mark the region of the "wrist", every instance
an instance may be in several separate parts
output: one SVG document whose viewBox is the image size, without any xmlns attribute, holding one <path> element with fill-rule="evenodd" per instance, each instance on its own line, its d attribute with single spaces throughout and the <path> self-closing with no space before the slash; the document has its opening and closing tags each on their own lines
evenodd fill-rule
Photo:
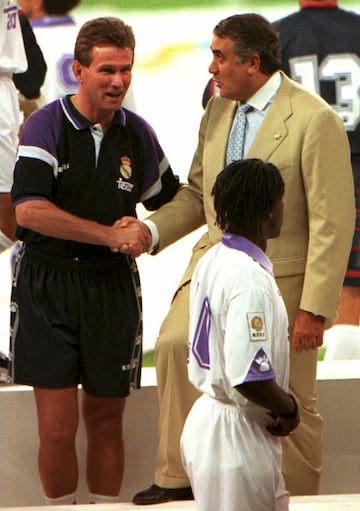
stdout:
<svg viewBox="0 0 360 511">
<path fill-rule="evenodd" d="M 313 319 L 320 323 L 324 323 L 326 321 L 326 317 L 323 316 L 303 309 L 300 309 L 299 311 L 300 313 L 308 315 Z"/>
<path fill-rule="evenodd" d="M 293 412 L 288 413 L 284 413 L 278 414 L 279 417 L 287 419 L 294 418 L 298 415 L 298 405 L 294 397 L 290 394 L 289 395 L 289 396 L 292 400 L 294 405 L 294 409 Z"/>
</svg>

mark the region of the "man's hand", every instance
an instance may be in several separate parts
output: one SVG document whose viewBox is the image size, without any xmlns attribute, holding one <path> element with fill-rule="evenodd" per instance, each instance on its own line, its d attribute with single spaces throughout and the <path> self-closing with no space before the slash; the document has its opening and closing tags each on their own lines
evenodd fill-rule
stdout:
<svg viewBox="0 0 360 511">
<path fill-rule="evenodd" d="M 145 224 L 134 217 L 129 217 L 125 216 L 115 222 L 112 227 L 112 231 L 113 239 L 110 246 L 112 252 L 119 252 L 136 257 L 149 250 L 151 246 L 152 240 L 150 231 Z"/>
<path fill-rule="evenodd" d="M 271 417 L 276 421 L 272 424 L 266 426 L 267 431 L 274 436 L 287 436 L 293 432 L 296 428 L 300 422 L 300 419 L 298 415 L 293 418 L 286 418 L 279 416 L 272 412 Z"/>
<path fill-rule="evenodd" d="M 321 316 L 317 316 L 307 311 L 299 310 L 295 320 L 291 342 L 295 351 L 300 353 L 307 350 L 317 349 L 318 347 L 322 346 L 325 322 L 325 318 Z"/>
<path fill-rule="evenodd" d="M 291 397 L 294 403 L 294 412 L 287 414 L 278 414 L 275 412 L 270 412 L 269 415 L 274 419 L 274 423 L 266 426 L 267 431 L 274 436 L 287 436 L 292 433 L 294 429 L 298 426 L 300 422 L 300 418 L 297 404 L 292 395 Z"/>
</svg>

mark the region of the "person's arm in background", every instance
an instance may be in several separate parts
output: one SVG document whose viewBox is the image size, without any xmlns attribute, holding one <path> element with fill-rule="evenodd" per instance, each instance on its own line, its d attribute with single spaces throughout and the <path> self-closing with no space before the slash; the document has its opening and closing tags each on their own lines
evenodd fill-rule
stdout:
<svg viewBox="0 0 360 511">
<path fill-rule="evenodd" d="M 41 88 L 44 83 L 47 70 L 47 66 L 41 49 L 38 44 L 30 23 L 24 13 L 20 11 L 19 16 L 28 65 L 27 71 L 13 75 L 13 80 L 16 87 L 20 93 L 20 109 L 24 114 L 24 122 L 31 113 L 39 108 L 40 104 Z"/>
</svg>

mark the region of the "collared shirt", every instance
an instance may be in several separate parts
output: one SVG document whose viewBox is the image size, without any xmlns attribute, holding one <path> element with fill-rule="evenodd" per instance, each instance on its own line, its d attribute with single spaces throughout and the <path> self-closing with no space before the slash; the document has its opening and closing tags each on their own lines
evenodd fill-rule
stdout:
<svg viewBox="0 0 360 511">
<path fill-rule="evenodd" d="M 269 79 L 254 95 L 249 98 L 248 102 L 254 109 L 247 113 L 247 121 L 245 131 L 244 155 L 246 155 L 253 141 L 274 98 L 281 84 L 281 76 L 280 72 L 275 72 Z M 152 245 L 149 251 L 150 254 L 154 251 L 159 242 L 159 235 L 156 225 L 150 220 L 144 220 L 150 230 L 152 235 Z"/>
<path fill-rule="evenodd" d="M 248 239 L 228 233 L 223 233 L 222 241 L 211 248 L 202 256 L 194 271 L 190 291 L 190 314 L 188 368 L 190 380 L 198 390 L 222 401 L 232 401 L 246 407 L 253 406 L 233 388 L 247 382 L 273 380 L 276 374 L 276 382 L 286 390 L 288 379 L 288 322 L 285 306 L 274 278 L 271 274 L 272 265 L 267 256 L 262 250 Z"/>
<path fill-rule="evenodd" d="M 242 251 L 244 252 L 268 272 L 273 275 L 273 266 L 270 260 L 264 251 L 258 246 L 253 243 L 249 239 L 226 232 L 224 232 L 222 238 L 222 243 L 226 246 L 233 249 Z"/>
<path fill-rule="evenodd" d="M 12 190 L 12 197 L 14 204 L 35 199 L 49 201 L 66 211 L 79 217 L 92 220 L 104 225 L 111 225 L 124 216 L 136 216 L 136 205 L 141 201 L 148 210 L 155 210 L 173 197 L 179 187 L 179 181 L 175 176 L 151 126 L 142 118 L 133 112 L 120 108 L 115 114 L 111 125 L 105 134 L 98 124 L 93 125 L 74 107 L 68 95 L 41 108 L 28 119 L 21 136 Z M 75 257 L 91 258 L 111 255 L 108 247 L 84 244 L 42 235 L 29 229 L 18 227 L 17 236 L 28 244 L 35 244 L 48 253 L 55 253 L 63 257 Z"/>
<path fill-rule="evenodd" d="M 280 72 L 275 72 L 269 79 L 254 95 L 250 97 L 247 103 L 251 105 L 254 109 L 247 113 L 247 122 L 245 132 L 245 136 L 244 155 L 246 156 L 253 142 L 256 135 L 259 130 L 267 112 L 281 84 L 281 77 Z"/>
</svg>

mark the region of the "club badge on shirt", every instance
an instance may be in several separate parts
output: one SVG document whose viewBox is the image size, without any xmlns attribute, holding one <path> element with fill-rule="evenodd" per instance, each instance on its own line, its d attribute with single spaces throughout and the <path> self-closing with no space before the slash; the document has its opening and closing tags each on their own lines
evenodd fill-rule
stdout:
<svg viewBox="0 0 360 511">
<path fill-rule="evenodd" d="M 121 177 L 116 181 L 119 189 L 124 191 L 131 192 L 134 186 L 133 184 L 123 180 L 123 178 L 127 180 L 131 178 L 132 174 L 131 159 L 127 156 L 123 156 L 120 161 L 121 161 L 120 167 L 119 170 Z"/>
<path fill-rule="evenodd" d="M 123 156 L 122 158 L 121 156 L 120 174 L 126 179 L 130 179 L 131 175 L 132 175 L 131 160 L 129 157 L 125 156 Z"/>
<path fill-rule="evenodd" d="M 249 331 L 250 339 L 252 341 L 266 341 L 266 335 L 265 314 L 262 312 L 252 312 L 247 314 L 247 319 Z"/>
</svg>

